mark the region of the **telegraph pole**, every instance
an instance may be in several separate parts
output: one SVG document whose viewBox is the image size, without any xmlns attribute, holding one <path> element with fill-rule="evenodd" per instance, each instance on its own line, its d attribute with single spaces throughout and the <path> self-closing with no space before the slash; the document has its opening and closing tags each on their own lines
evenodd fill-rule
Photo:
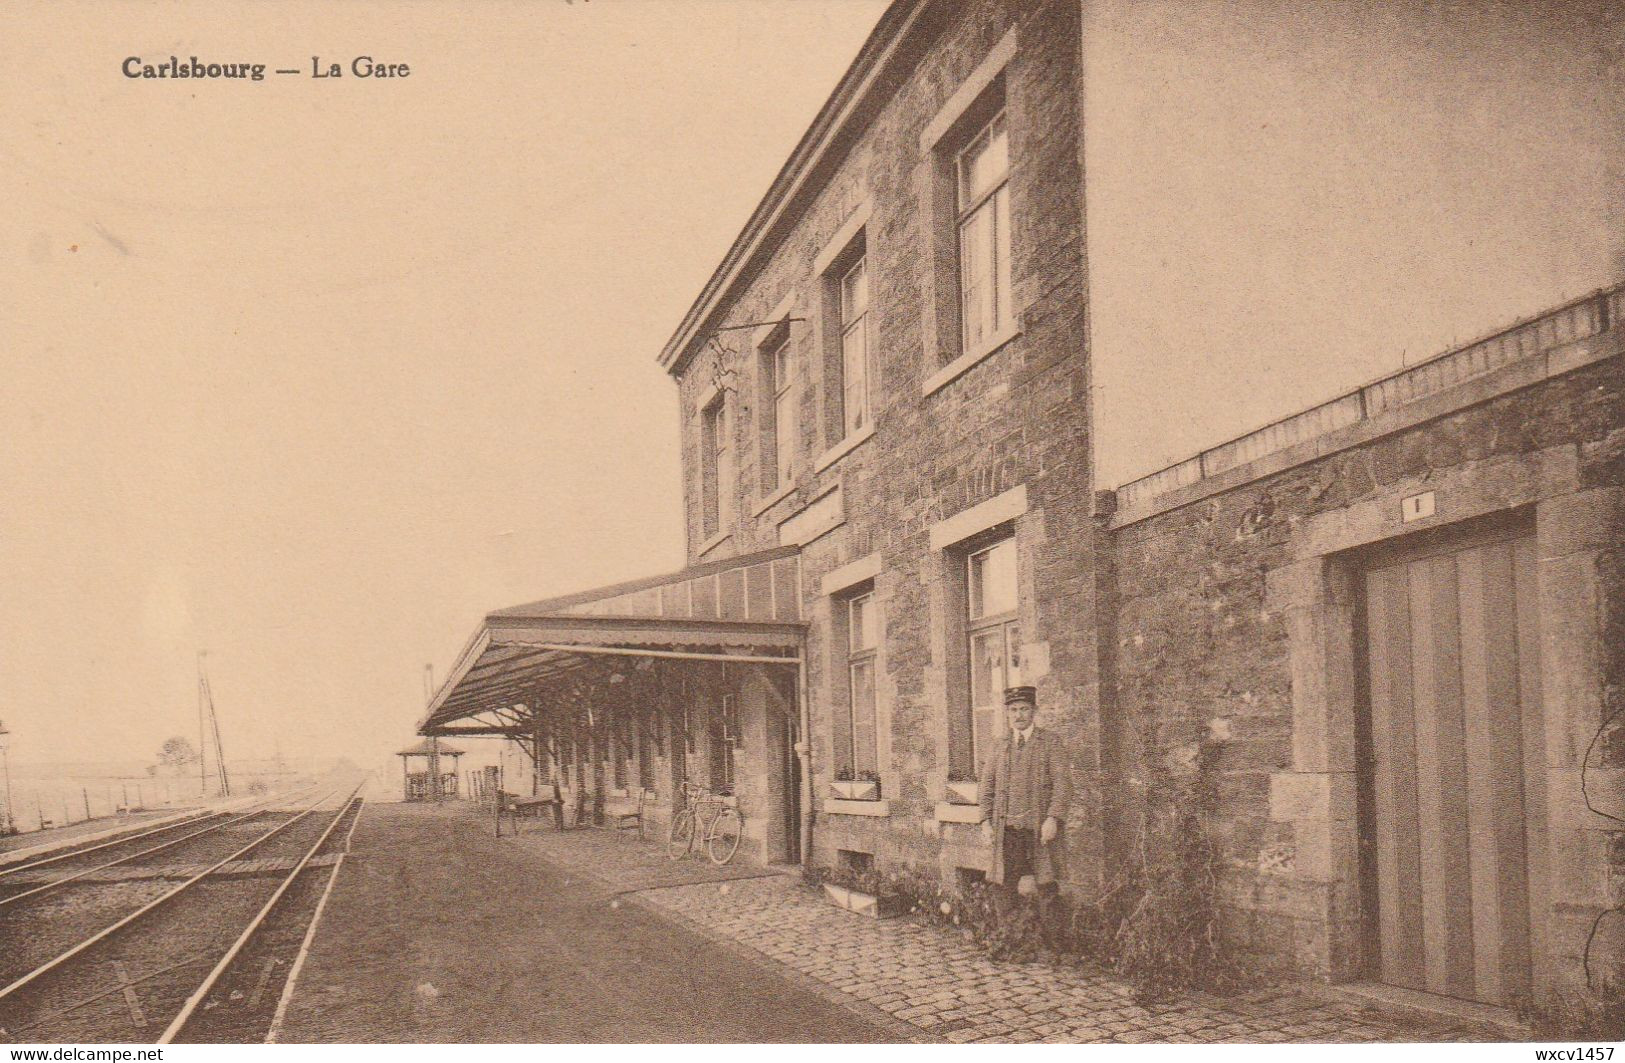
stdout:
<svg viewBox="0 0 1625 1063">
<path fill-rule="evenodd" d="M 220 792 L 222 796 L 230 796 L 231 792 L 228 773 L 225 761 L 218 717 L 212 697 L 212 690 L 206 671 L 200 671 L 204 696 L 215 748 L 217 769 L 220 781 Z"/>
<path fill-rule="evenodd" d="M 9 772 L 9 745 L 8 740 L 10 733 L 5 727 L 4 722 L 0 720 L 0 769 L 4 775 L 5 796 L 4 819 L 0 823 L 0 835 L 8 835 L 17 833 L 13 811 L 11 783 Z"/>
<path fill-rule="evenodd" d="M 198 651 L 198 713 L 199 741 L 198 754 L 200 769 L 200 800 L 207 796 L 207 739 L 205 709 L 204 662 L 207 653 L 207 649 Z"/>
</svg>

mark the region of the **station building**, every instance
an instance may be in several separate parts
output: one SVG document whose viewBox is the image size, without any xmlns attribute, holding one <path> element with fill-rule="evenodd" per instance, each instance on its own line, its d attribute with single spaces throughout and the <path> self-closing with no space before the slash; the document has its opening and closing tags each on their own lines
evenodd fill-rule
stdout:
<svg viewBox="0 0 1625 1063">
<path fill-rule="evenodd" d="M 1073 0 L 950 3 L 898 0 L 882 19 L 660 355 L 679 395 L 689 565 L 680 572 L 492 612 L 466 646 L 419 728 L 425 735 L 502 735 L 526 747 L 533 771 L 512 790 L 558 784 L 627 801 L 647 789 L 651 823 L 668 819 L 686 781 L 730 794 L 745 819 L 744 857 L 764 862 L 911 868 L 964 882 L 987 868 L 975 798 L 980 765 L 1003 733 L 1001 690 L 1018 682 L 1039 688 L 1040 722 L 1070 743 L 1077 797 L 1065 830 L 1067 887 L 1092 897 L 1126 861 L 1157 790 L 1201 772 L 1214 798 L 1201 817 L 1221 856 L 1216 897 L 1228 943 L 1252 964 L 1326 981 L 1359 981 L 1507 1006 L 1538 990 L 1584 984 L 1586 965 L 1621 954 L 1625 933 L 1605 916 L 1625 888 L 1625 726 L 1625 405 L 1619 287 L 1481 322 L 1480 336 L 1316 401 L 1278 409 L 1266 425 L 1112 486 L 1097 478 L 1098 369 L 1108 355 L 1091 320 L 1091 265 L 1105 250 L 1087 236 L 1084 114 L 1094 113 L 1086 36 L 1102 12 Z M 1232 174 L 1222 153 L 1208 161 L 1214 181 Z M 1221 269 L 1250 269 L 1244 245 Z"/>
</svg>

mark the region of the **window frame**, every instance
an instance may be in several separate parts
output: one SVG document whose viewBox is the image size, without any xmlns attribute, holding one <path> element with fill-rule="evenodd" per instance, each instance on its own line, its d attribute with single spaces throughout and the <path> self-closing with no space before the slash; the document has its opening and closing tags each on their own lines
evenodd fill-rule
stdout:
<svg viewBox="0 0 1625 1063">
<path fill-rule="evenodd" d="M 764 494 L 794 482 L 797 451 L 796 443 L 797 427 L 795 395 L 796 376 L 794 359 L 788 329 L 779 329 L 762 347 L 762 364 L 767 383 L 763 389 L 764 407 L 771 411 L 771 422 L 763 438 L 769 442 L 772 450 L 771 459 L 762 461 Z"/>
<path fill-rule="evenodd" d="M 709 787 L 713 792 L 732 791 L 736 785 L 736 765 L 734 759 L 734 740 L 728 734 L 728 724 L 726 716 L 730 708 L 729 703 L 733 695 L 723 694 L 714 708 L 707 712 L 707 734 L 708 744 L 707 767 Z"/>
<path fill-rule="evenodd" d="M 969 748 L 971 769 L 979 779 L 982 768 L 983 739 L 992 740 L 1007 725 L 1003 705 L 1003 690 L 1018 683 L 1021 673 L 1021 600 L 1019 572 L 1019 547 L 1014 532 L 1008 532 L 964 550 L 961 571 L 964 582 L 962 650 L 965 654 L 965 687 L 970 719 Z M 1008 547 L 1012 595 L 1009 607 L 995 613 L 977 612 L 978 598 L 985 599 L 985 586 L 978 595 L 977 560 Z M 991 704 L 977 704 L 977 644 L 980 639 L 995 632 L 1000 640 L 1000 681 L 992 683 Z M 979 713 L 990 713 L 986 734 L 979 735 L 976 722 Z"/>
<path fill-rule="evenodd" d="M 855 587 L 837 600 L 843 613 L 843 639 L 845 662 L 846 744 L 844 762 L 856 779 L 864 772 L 873 772 L 878 780 L 880 769 L 879 699 L 878 684 L 882 623 L 879 601 L 872 584 Z M 862 763 L 859 736 L 860 707 L 858 703 L 858 670 L 868 669 L 868 705 L 861 710 L 868 713 L 867 725 L 870 733 L 870 764 Z M 854 614 L 860 605 L 867 610 L 868 624 L 862 624 Z M 858 644 L 865 626 L 872 641 L 865 645 Z"/>
<path fill-rule="evenodd" d="M 872 426 L 874 420 L 872 343 L 870 277 L 867 248 L 866 244 L 857 247 L 837 271 L 836 287 L 839 310 L 840 384 L 842 438 L 852 437 Z M 861 423 L 854 424 L 851 396 L 854 390 L 850 346 L 855 336 L 861 344 Z M 853 315 L 850 294 L 852 276 L 862 271 L 862 292 L 861 307 Z"/>
<path fill-rule="evenodd" d="M 885 400 L 881 379 L 882 369 L 875 345 L 878 316 L 883 308 L 876 305 L 872 296 L 876 263 L 870 261 L 869 225 L 873 205 L 867 199 L 857 205 L 814 258 L 812 270 L 816 279 L 817 335 L 809 379 L 817 378 L 819 397 L 812 472 L 823 472 L 874 435 L 876 419 Z M 856 404 L 849 401 L 848 356 L 855 342 L 862 342 L 862 428 L 849 428 Z M 849 314 L 848 281 L 861 266 L 866 296 L 861 314 Z"/>
<path fill-rule="evenodd" d="M 736 748 L 743 744 L 742 726 L 738 711 L 738 702 L 737 695 L 732 693 L 722 694 L 721 701 L 722 727 L 724 739 Z"/>
<path fill-rule="evenodd" d="M 1010 138 L 1006 110 L 1002 102 L 953 154 L 954 212 L 954 243 L 961 352 L 969 354 L 988 347 L 1014 328 L 1010 188 L 1011 177 Z M 972 153 L 993 143 L 995 136 L 1003 138 L 1004 164 L 997 177 L 980 190 L 973 187 L 967 199 L 967 175 L 972 169 Z M 991 253 L 990 272 L 974 290 L 967 282 L 971 266 L 967 252 L 967 234 L 984 216 L 989 219 L 985 235 Z M 991 294 L 992 319 L 984 322 L 980 304 L 971 305 L 971 292 L 985 289 Z M 973 322 L 980 330 L 972 335 Z"/>
<path fill-rule="evenodd" d="M 701 541 L 708 542 L 726 533 L 733 518 L 729 482 L 735 478 L 732 441 L 725 392 L 720 392 L 700 409 L 701 442 Z"/>
</svg>

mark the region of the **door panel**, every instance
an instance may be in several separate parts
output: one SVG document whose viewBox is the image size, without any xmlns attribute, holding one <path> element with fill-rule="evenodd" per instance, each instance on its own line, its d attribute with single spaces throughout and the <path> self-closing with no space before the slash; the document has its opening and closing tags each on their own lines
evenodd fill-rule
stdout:
<svg viewBox="0 0 1625 1063">
<path fill-rule="evenodd" d="M 1372 787 L 1375 801 L 1380 952 L 1382 981 L 1420 989 L 1425 983 L 1422 956 L 1421 870 L 1417 826 L 1417 797 L 1411 667 L 1411 641 L 1407 570 L 1399 568 L 1373 572 L 1368 579 L 1368 611 L 1373 761 Z"/>
<path fill-rule="evenodd" d="M 1533 541 L 1505 538 L 1391 558 L 1368 570 L 1365 591 L 1371 760 L 1368 776 L 1375 826 L 1375 941 L 1381 980 L 1409 988 L 1495 1003 L 1510 1003 L 1528 987 L 1532 950 L 1530 855 L 1534 847 L 1544 859 L 1542 751 L 1528 747 L 1541 728 L 1533 602 Z"/>
</svg>

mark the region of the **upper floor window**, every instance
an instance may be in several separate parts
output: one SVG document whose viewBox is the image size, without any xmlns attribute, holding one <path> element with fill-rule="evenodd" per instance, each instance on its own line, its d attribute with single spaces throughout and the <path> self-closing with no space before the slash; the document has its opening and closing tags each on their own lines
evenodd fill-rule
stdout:
<svg viewBox="0 0 1625 1063">
<path fill-rule="evenodd" d="M 1012 326 L 1011 294 L 1009 176 L 1009 143 L 1003 111 L 999 112 L 979 131 L 959 154 L 957 162 L 958 254 L 960 289 L 961 349 L 968 353 L 982 348 Z"/>
<path fill-rule="evenodd" d="M 726 414 L 725 396 L 720 395 L 702 411 L 701 433 L 702 439 L 701 497 L 702 509 L 701 530 L 703 539 L 709 539 L 718 534 L 730 524 L 732 519 L 731 502 L 735 476 L 732 445 Z"/>
<path fill-rule="evenodd" d="M 787 336 L 781 336 L 776 345 L 766 353 L 764 364 L 768 377 L 768 392 L 771 399 L 772 421 L 771 437 L 773 453 L 769 459 L 773 482 L 763 485 L 769 489 L 787 484 L 793 480 L 796 418 L 794 403 L 794 368 Z"/>
<path fill-rule="evenodd" d="M 845 435 L 850 436 L 869 426 L 872 418 L 870 390 L 869 315 L 869 286 L 865 256 L 859 256 L 842 277 L 840 283 L 843 427 Z"/>
<path fill-rule="evenodd" d="M 981 765 L 983 757 L 994 748 L 1004 726 L 1003 691 L 1020 681 L 1020 627 L 1018 619 L 1017 560 L 1015 538 L 1007 538 L 968 555 L 966 562 L 966 633 L 968 645 L 969 683 L 972 720 L 972 764 Z"/>
</svg>

